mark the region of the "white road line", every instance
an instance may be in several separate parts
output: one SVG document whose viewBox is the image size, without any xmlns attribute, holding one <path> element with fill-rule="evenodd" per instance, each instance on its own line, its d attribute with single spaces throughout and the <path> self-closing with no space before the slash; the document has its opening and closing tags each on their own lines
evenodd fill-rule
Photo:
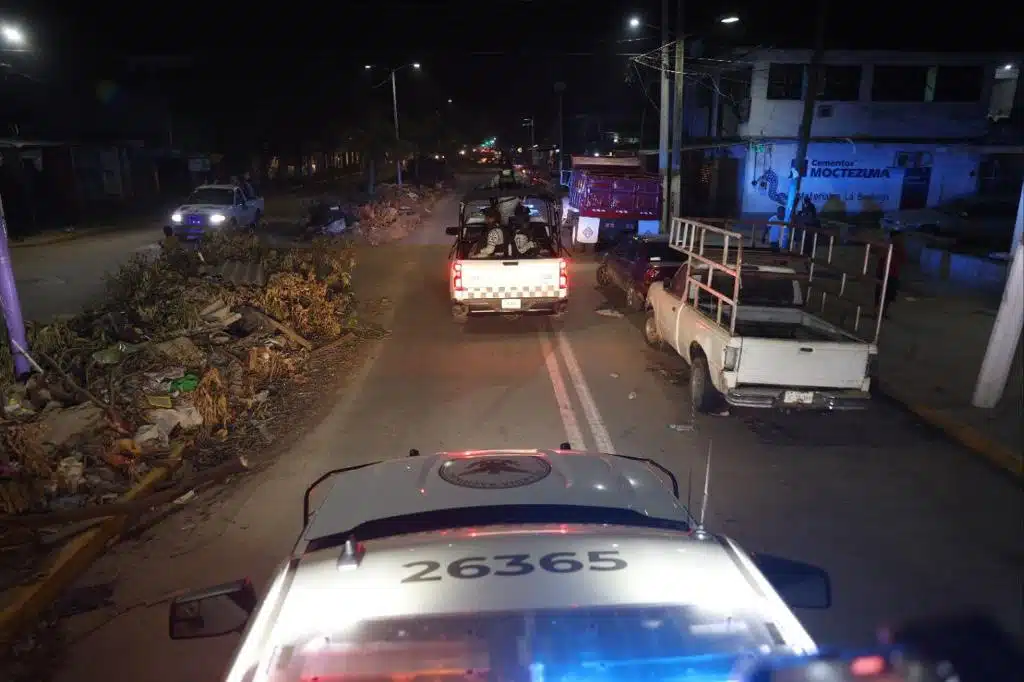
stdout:
<svg viewBox="0 0 1024 682">
<path fill-rule="evenodd" d="M 589 424 L 598 451 L 611 454 L 616 452 L 602 417 L 594 400 L 567 336 L 562 332 L 557 332 L 558 345 L 564 359 L 569 376 L 579 398 L 585 416 Z"/>
<path fill-rule="evenodd" d="M 546 332 L 541 332 L 539 336 L 541 345 L 547 368 L 567 439 L 572 447 L 578 449 L 585 449 L 586 446 L 560 370 L 554 348 Z"/>
</svg>

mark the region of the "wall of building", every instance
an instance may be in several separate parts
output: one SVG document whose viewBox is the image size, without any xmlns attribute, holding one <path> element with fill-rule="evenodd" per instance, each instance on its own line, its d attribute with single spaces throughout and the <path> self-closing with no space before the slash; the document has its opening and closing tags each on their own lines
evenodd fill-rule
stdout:
<svg viewBox="0 0 1024 682">
<path fill-rule="evenodd" d="M 997 68 L 1003 63 L 997 56 L 864 51 L 860 52 L 826 52 L 824 64 L 838 66 L 861 66 L 859 91 L 855 101 L 832 101 L 820 98 L 816 107 L 813 134 L 818 137 L 887 137 L 936 138 L 975 137 L 983 135 L 988 127 L 987 116 Z M 798 135 L 803 105 L 801 99 L 781 100 L 768 98 L 770 64 L 807 64 L 810 60 L 810 50 L 765 50 L 746 57 L 753 65 L 751 81 L 749 120 L 738 126 L 740 136 L 761 137 L 789 137 Z M 928 68 L 928 77 L 918 101 L 896 102 L 871 100 L 875 69 L 880 66 L 919 66 Z M 979 100 L 971 102 L 952 102 L 934 101 L 934 87 L 942 66 L 983 66 L 983 81 Z M 803 89 L 806 93 L 808 75 L 805 68 Z"/>
<path fill-rule="evenodd" d="M 851 215 L 933 205 L 957 196 L 973 194 L 977 189 L 980 154 L 966 146 L 937 147 L 933 145 L 848 142 L 814 142 L 809 145 L 807 177 L 802 180 L 801 193 L 809 193 L 820 212 L 838 215 Z M 789 173 L 797 148 L 796 142 L 784 141 L 752 145 L 747 152 L 740 183 L 741 211 L 747 215 L 771 215 L 785 203 L 789 185 Z M 912 177 L 908 177 L 908 169 L 897 164 L 908 157 L 928 166 L 911 170 Z"/>
</svg>

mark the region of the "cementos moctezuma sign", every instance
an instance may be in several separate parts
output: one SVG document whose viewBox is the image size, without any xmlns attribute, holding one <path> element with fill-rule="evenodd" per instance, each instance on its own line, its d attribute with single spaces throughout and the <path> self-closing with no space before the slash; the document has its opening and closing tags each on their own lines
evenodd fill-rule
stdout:
<svg viewBox="0 0 1024 682">
<path fill-rule="evenodd" d="M 859 179 L 887 179 L 891 177 L 889 168 L 870 168 L 858 167 L 855 162 L 842 160 L 810 160 L 809 165 L 808 176 L 812 178 Z"/>
<path fill-rule="evenodd" d="M 898 208 L 902 191 L 904 169 L 892 167 L 894 152 L 889 148 L 883 150 L 863 149 L 856 154 L 845 145 L 840 149 L 828 149 L 826 154 L 812 148 L 808 161 L 807 174 L 801 184 L 801 193 L 810 197 L 820 211 L 831 213 L 851 213 L 883 211 Z M 792 157 L 784 153 L 748 153 L 748 180 L 745 184 L 742 211 L 750 213 L 772 214 L 786 203 Z M 832 148 L 839 145 L 820 145 Z"/>
</svg>

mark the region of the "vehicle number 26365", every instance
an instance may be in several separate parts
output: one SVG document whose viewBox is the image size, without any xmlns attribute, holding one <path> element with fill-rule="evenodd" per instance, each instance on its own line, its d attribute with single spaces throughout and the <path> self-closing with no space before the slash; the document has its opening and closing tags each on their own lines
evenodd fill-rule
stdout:
<svg viewBox="0 0 1024 682">
<path fill-rule="evenodd" d="M 508 577 L 524 576 L 539 571 L 558 574 L 566 574 L 588 571 L 606 572 L 624 570 L 629 564 L 614 550 L 585 552 L 555 552 L 536 557 L 526 554 L 506 554 L 491 556 L 468 556 L 451 561 L 445 565 L 441 562 L 428 560 L 411 562 L 402 566 L 410 572 L 400 582 L 405 583 L 433 582 L 445 579 L 476 579 L 489 576 Z"/>
</svg>

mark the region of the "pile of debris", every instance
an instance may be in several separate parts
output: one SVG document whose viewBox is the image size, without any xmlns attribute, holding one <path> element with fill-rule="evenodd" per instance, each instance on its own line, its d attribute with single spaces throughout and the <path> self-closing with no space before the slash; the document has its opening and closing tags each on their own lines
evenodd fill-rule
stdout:
<svg viewBox="0 0 1024 682">
<path fill-rule="evenodd" d="M 101 308 L 45 325 L 30 325 L 28 338 L 34 373 L 23 383 L 10 377 L 11 359 L 4 341 L 0 365 L 7 374 L 3 384 L 4 415 L 0 427 L 0 515 L 58 512 L 112 502 L 176 450 L 197 453 L 186 463 L 194 470 L 212 467 L 231 457 L 229 445 L 244 433 L 265 434 L 268 406 L 316 345 L 333 341 L 351 330 L 356 322 L 350 285 L 354 254 L 341 240 L 319 239 L 314 248 L 275 252 L 248 236 L 224 235 L 203 243 L 201 251 L 172 248 L 155 258 L 133 260 L 108 281 L 109 299 Z M 248 279 L 224 275 L 245 270 L 259 273 Z"/>
<path fill-rule="evenodd" d="M 420 223 L 425 216 L 430 214 L 433 206 L 443 193 L 443 187 L 418 187 L 412 188 L 386 184 L 380 186 L 376 200 L 360 207 L 358 230 L 367 243 L 375 246 L 400 239 L 411 233 Z"/>
</svg>

